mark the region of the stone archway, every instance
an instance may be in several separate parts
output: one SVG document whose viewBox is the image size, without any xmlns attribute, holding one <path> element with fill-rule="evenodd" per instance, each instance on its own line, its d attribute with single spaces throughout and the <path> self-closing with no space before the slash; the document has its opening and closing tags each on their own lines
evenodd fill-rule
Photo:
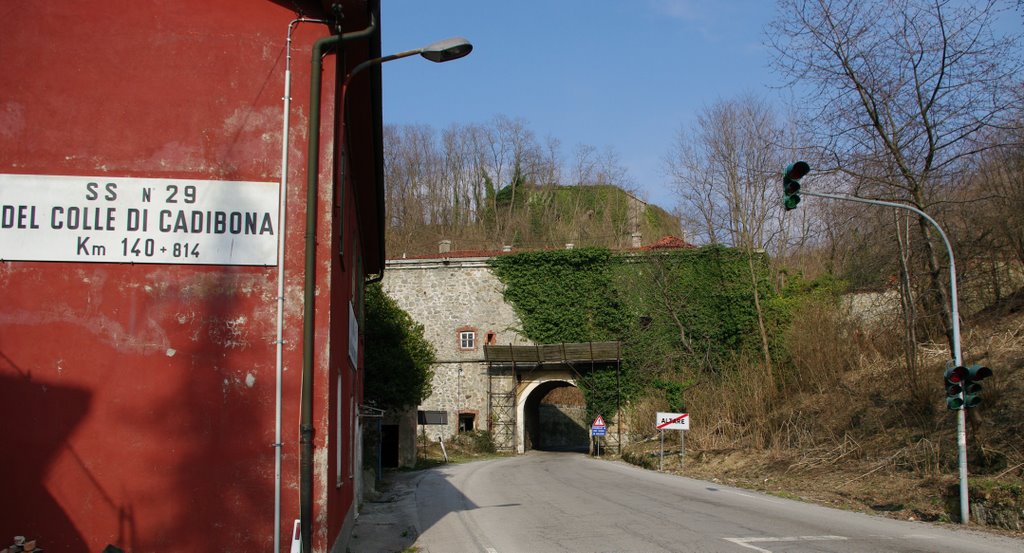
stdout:
<svg viewBox="0 0 1024 553">
<path fill-rule="evenodd" d="M 534 423 L 533 413 L 536 409 L 536 405 L 544 395 L 556 388 L 566 386 L 578 387 L 575 373 L 567 368 L 565 369 L 547 370 L 542 373 L 536 374 L 530 379 L 522 382 L 521 388 L 516 395 L 516 450 L 518 454 L 526 453 L 527 435 L 535 435 L 537 429 L 531 429 L 530 425 Z"/>
<path fill-rule="evenodd" d="M 489 426 L 492 430 L 496 445 L 503 451 L 514 451 L 521 454 L 526 452 L 531 408 L 536 409 L 548 392 L 560 387 L 579 388 L 577 379 L 580 371 L 614 363 L 617 367 L 621 360 L 621 342 L 584 342 L 535 345 L 485 345 L 483 349 L 488 368 Z M 549 398 L 545 405 L 556 405 L 555 413 L 546 408 L 548 413 L 565 424 L 563 428 L 579 427 L 587 437 L 586 423 L 561 415 L 578 414 L 577 408 L 586 406 L 581 396 L 573 397 Z M 571 409 L 559 409 L 568 405 L 557 403 L 565 400 L 575 402 Z M 546 436 L 559 436 L 555 433 Z"/>
</svg>

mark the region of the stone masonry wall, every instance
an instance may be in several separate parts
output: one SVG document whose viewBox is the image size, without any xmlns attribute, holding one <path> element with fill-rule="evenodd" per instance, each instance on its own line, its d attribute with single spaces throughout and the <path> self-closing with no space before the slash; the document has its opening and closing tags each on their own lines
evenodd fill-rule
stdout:
<svg viewBox="0 0 1024 553">
<path fill-rule="evenodd" d="M 531 345 L 515 331 L 523 326 L 511 307 L 503 299 L 504 286 L 491 271 L 484 258 L 465 259 L 393 260 L 388 262 L 382 283 L 384 291 L 417 322 L 424 326 L 425 338 L 434 345 L 437 355 L 432 384 L 433 394 L 418 407 L 422 410 L 439 410 L 448 412 L 448 425 L 419 428 L 432 440 L 451 437 L 457 433 L 459 413 L 474 414 L 474 428 L 487 430 L 490 417 L 488 395 L 490 383 L 483 354 L 483 346 L 489 338 L 496 344 Z M 463 348 L 459 332 L 475 332 L 473 347 Z M 507 382 L 494 381 L 494 385 L 503 389 L 511 385 Z"/>
</svg>

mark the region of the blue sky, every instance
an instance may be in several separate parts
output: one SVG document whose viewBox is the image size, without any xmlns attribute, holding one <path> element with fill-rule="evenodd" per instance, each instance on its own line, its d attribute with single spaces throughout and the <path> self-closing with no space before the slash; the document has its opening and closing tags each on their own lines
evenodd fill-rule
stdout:
<svg viewBox="0 0 1024 553">
<path fill-rule="evenodd" d="M 523 119 L 542 142 L 548 135 L 561 140 L 563 157 L 570 157 L 576 144 L 589 144 L 601 151 L 612 148 L 642 196 L 670 211 L 677 204 L 661 162 L 681 125 L 690 124 L 698 111 L 718 100 L 752 92 L 775 101 L 783 95 L 768 65 L 769 54 L 763 45 L 764 27 L 774 16 L 776 6 L 772 0 L 513 0 L 384 0 L 381 7 L 383 54 L 416 48 L 449 36 L 465 36 L 475 45 L 469 57 L 445 64 L 434 64 L 418 58 L 392 62 L 383 66 L 385 124 L 429 124 L 439 130 L 451 124 L 485 123 L 498 114 Z"/>
</svg>

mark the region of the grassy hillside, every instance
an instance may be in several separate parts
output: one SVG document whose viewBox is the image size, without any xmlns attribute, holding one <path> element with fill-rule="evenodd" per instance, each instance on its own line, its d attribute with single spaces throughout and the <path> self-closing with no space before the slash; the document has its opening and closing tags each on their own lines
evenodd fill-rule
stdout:
<svg viewBox="0 0 1024 553">
<path fill-rule="evenodd" d="M 710 384 L 688 398 L 693 430 L 687 435 L 685 463 L 681 468 L 676 455 L 666 455 L 666 470 L 853 510 L 872 512 L 902 519 L 947 522 L 959 519 L 959 504 L 955 413 L 944 409 L 942 375 L 949 353 L 945 342 L 920 345 L 928 405 L 914 408 L 899 352 L 898 336 L 884 320 L 864 326 L 838 313 L 816 307 L 798 313 L 787 339 L 794 366 L 787 387 L 773 402 L 759 402 L 757 380 L 749 375 Z M 964 321 L 963 346 L 966 362 L 991 366 L 995 376 L 983 382 L 983 404 L 968 411 L 968 459 L 972 522 L 1024 536 L 1024 369 L 1024 289 L 1011 299 Z M 629 448 L 626 459 L 657 469 L 656 445 L 640 443 Z M 766 440 L 758 440 L 758 427 L 767 428 Z M 678 448 L 675 435 L 668 436 L 673 448 Z"/>
<path fill-rule="evenodd" d="M 393 225 L 387 231 L 387 249 L 389 257 L 437 254 L 439 240 L 452 240 L 452 251 L 500 251 L 503 246 L 511 246 L 519 250 L 539 250 L 565 247 L 569 242 L 579 247 L 631 248 L 633 232 L 639 232 L 642 245 L 648 245 L 665 236 L 683 237 L 678 218 L 656 205 L 644 203 L 619 187 L 606 185 L 565 186 L 534 186 L 524 184 L 506 187 L 482 201 L 483 207 L 469 220 L 446 223 L 443 217 L 437 217 L 437 222 Z"/>
<path fill-rule="evenodd" d="M 504 218 L 516 246 L 558 246 L 569 243 L 585 246 L 595 246 L 615 248 L 629 247 L 631 233 L 638 230 L 647 244 L 667 235 L 680 236 L 681 230 L 678 219 L 656 205 L 644 203 L 620 188 L 609 185 L 591 185 L 587 186 L 506 187 L 497 193 L 494 211 L 495 217 Z"/>
</svg>

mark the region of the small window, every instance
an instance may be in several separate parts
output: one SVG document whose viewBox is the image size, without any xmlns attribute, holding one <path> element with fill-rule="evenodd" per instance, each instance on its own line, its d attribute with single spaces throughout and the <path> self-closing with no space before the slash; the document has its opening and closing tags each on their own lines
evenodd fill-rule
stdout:
<svg viewBox="0 0 1024 553">
<path fill-rule="evenodd" d="M 477 334 L 473 331 L 461 331 L 459 334 L 459 345 L 460 349 L 466 350 L 470 350 L 475 349 L 476 345 L 475 338 Z"/>
<path fill-rule="evenodd" d="M 490 346 L 496 345 L 496 333 L 492 331 L 489 331 L 486 335 L 486 345 L 492 345 Z"/>
<path fill-rule="evenodd" d="M 474 430 L 475 414 L 459 414 L 459 426 L 458 431 L 461 433 L 467 432 L 471 432 Z"/>
</svg>

